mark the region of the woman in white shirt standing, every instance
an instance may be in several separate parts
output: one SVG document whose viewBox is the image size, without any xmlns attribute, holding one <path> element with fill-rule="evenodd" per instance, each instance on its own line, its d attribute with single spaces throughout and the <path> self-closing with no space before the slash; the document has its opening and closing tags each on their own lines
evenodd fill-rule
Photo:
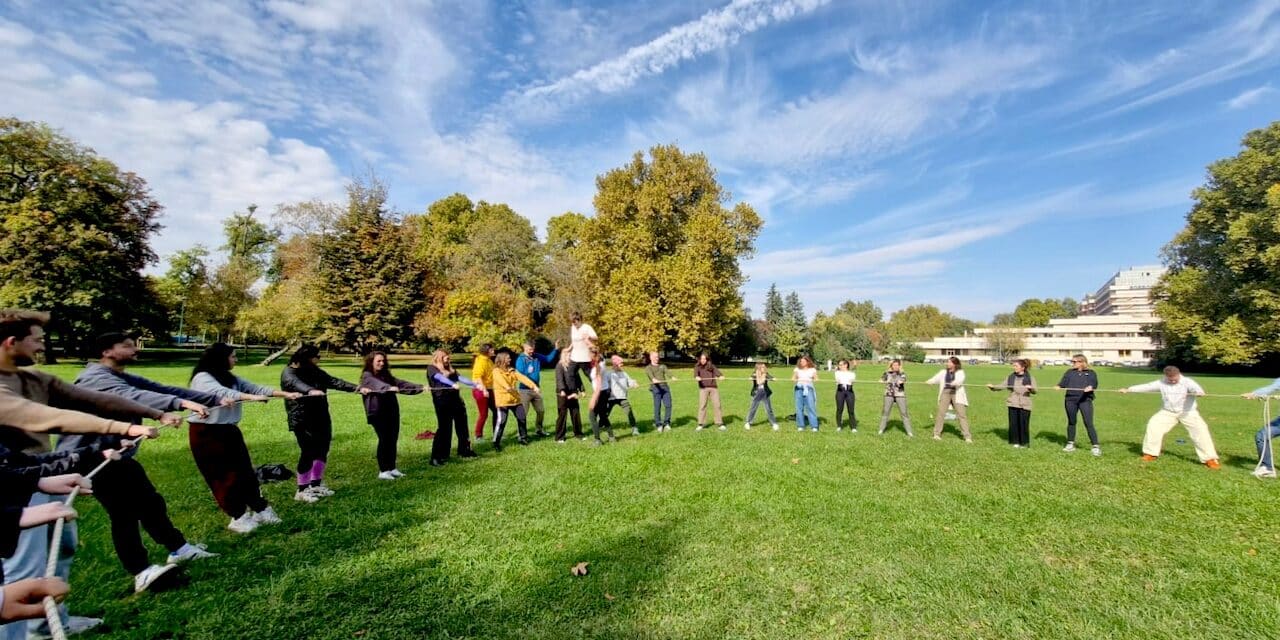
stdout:
<svg viewBox="0 0 1280 640">
<path fill-rule="evenodd" d="M 947 362 L 945 367 L 928 380 L 927 384 L 939 384 L 938 402 L 935 418 L 935 424 L 933 435 L 933 440 L 940 440 L 946 412 L 954 408 L 965 443 L 972 443 L 972 438 L 967 417 L 967 395 L 964 388 L 965 376 L 960 360 L 953 355 Z"/>
<path fill-rule="evenodd" d="M 836 384 L 836 431 L 840 432 L 843 427 L 843 412 L 847 409 L 852 433 L 857 433 L 857 421 L 855 411 L 855 394 L 853 385 L 856 380 L 856 372 L 852 370 L 853 366 L 849 360 L 841 359 L 838 363 L 834 376 Z"/>
<path fill-rule="evenodd" d="M 816 404 L 816 394 L 814 385 L 818 378 L 818 371 L 809 356 L 801 356 L 793 370 L 792 380 L 795 384 L 794 392 L 795 396 L 796 416 L 798 431 L 803 431 L 806 426 L 806 416 L 811 430 L 816 433 L 819 429 Z"/>
</svg>

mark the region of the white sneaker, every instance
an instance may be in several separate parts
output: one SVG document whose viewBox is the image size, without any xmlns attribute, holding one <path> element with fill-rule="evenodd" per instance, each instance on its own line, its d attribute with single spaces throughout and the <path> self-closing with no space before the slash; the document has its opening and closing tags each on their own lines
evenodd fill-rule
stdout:
<svg viewBox="0 0 1280 640">
<path fill-rule="evenodd" d="M 380 480 L 395 480 L 396 476 L 389 471 L 380 472 L 376 477 Z"/>
<path fill-rule="evenodd" d="M 702 425 L 698 425 L 695 431 L 699 431 L 704 430 L 705 427 Z"/>
<path fill-rule="evenodd" d="M 1018 444 L 1014 444 L 1013 447 L 1014 448 L 1022 448 L 1022 445 Z"/>
<path fill-rule="evenodd" d="M 718 430 L 721 431 L 725 431 L 727 430 L 727 426 L 723 425 L 719 425 Z"/>
<path fill-rule="evenodd" d="M 310 492 L 319 497 L 329 497 L 334 495 L 335 491 L 322 484 L 308 488 Z"/>
<path fill-rule="evenodd" d="M 942 439 L 940 435 L 934 435 L 932 440 L 941 441 Z"/>
<path fill-rule="evenodd" d="M 854 434 L 858 433 L 858 430 L 855 428 L 851 428 L 851 433 Z"/>
<path fill-rule="evenodd" d="M 1076 449 L 1075 444 L 1069 441 L 1063 449 L 1064 452 L 1074 452 Z"/>
<path fill-rule="evenodd" d="M 186 543 L 183 547 L 176 551 L 169 554 L 166 564 L 177 564 L 186 562 L 192 560 L 216 557 L 220 554 L 208 552 L 206 545 Z"/>
<path fill-rule="evenodd" d="M 245 534 L 250 533 L 258 527 L 258 523 L 250 512 L 246 512 L 239 518 L 232 519 L 226 529 L 236 533 Z"/>
<path fill-rule="evenodd" d="M 797 429 L 798 432 L 802 432 L 805 430 L 803 426 L 798 426 Z"/>
<path fill-rule="evenodd" d="M 1269 478 L 1273 479 L 1277 477 L 1276 472 L 1272 469 L 1260 466 L 1252 472 L 1253 476 L 1260 479 L 1265 479 Z"/>
<path fill-rule="evenodd" d="M 406 475 L 402 472 L 397 468 L 398 469 L 393 469 L 389 472 L 396 478 L 400 478 Z"/>
<path fill-rule="evenodd" d="M 167 564 L 163 565 L 152 565 L 142 571 L 135 576 L 135 593 L 140 593 L 146 590 L 167 573 L 177 568 L 177 564 Z"/>
<path fill-rule="evenodd" d="M 749 430 L 751 429 L 751 425 L 749 424 L 745 424 L 744 426 L 744 430 Z"/>
<path fill-rule="evenodd" d="M 774 423 L 771 425 L 773 431 L 777 431 L 780 429 L 780 425 L 776 424 L 778 423 Z"/>
<path fill-rule="evenodd" d="M 319 497 L 307 488 L 296 491 L 294 498 L 296 501 L 308 503 L 314 503 L 318 501 Z"/>
<path fill-rule="evenodd" d="M 1091 452 L 1093 456 L 1098 457 L 1102 457 L 1102 452 L 1099 446 L 1096 445 L 1091 448 Z"/>
<path fill-rule="evenodd" d="M 842 431 L 844 429 L 841 427 L 837 427 L 836 432 L 838 433 Z"/>
<path fill-rule="evenodd" d="M 631 433 L 634 437 L 640 435 L 640 431 L 639 431 L 638 427 L 633 427 Z"/>
<path fill-rule="evenodd" d="M 276 513 L 272 507 L 268 507 L 261 512 L 257 512 L 254 516 L 254 519 L 261 525 L 270 525 L 279 524 L 283 521 Z"/>
<path fill-rule="evenodd" d="M 76 635 L 92 629 L 102 624 L 104 619 L 81 616 L 68 616 L 68 620 L 65 626 L 65 630 L 68 635 Z"/>
</svg>

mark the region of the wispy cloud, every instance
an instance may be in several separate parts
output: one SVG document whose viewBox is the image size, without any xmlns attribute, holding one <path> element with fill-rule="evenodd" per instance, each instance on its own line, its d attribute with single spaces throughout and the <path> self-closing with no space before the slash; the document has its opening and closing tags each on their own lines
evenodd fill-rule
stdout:
<svg viewBox="0 0 1280 640">
<path fill-rule="evenodd" d="M 600 62 L 552 82 L 527 88 L 520 94 L 527 105 L 547 101 L 570 102 L 595 93 L 614 93 L 632 86 L 642 78 L 660 74 L 684 62 L 734 44 L 743 36 L 775 23 L 786 21 L 811 12 L 826 4 L 830 0 L 735 0 L 727 6 L 707 13 L 697 20 L 679 25 L 648 42 L 630 49 L 620 56 Z"/>
<path fill-rule="evenodd" d="M 1253 106 L 1269 96 L 1277 92 L 1269 83 L 1255 88 L 1246 90 L 1242 92 L 1226 102 L 1227 108 L 1233 110 L 1244 109 Z"/>
<path fill-rule="evenodd" d="M 1043 156 L 1042 159 L 1052 159 L 1071 155 L 1082 154 L 1117 147 L 1126 146 L 1132 143 L 1149 137 L 1166 129 L 1162 126 L 1153 126 L 1118 135 L 1106 135 L 1056 150 Z"/>
</svg>

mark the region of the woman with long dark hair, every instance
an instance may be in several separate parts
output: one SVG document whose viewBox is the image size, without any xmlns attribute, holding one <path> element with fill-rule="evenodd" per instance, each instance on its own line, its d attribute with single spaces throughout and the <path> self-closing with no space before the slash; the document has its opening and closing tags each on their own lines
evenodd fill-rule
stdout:
<svg viewBox="0 0 1280 640">
<path fill-rule="evenodd" d="M 232 519 L 227 529 L 237 533 L 248 533 L 260 525 L 280 523 L 280 519 L 262 495 L 256 473 L 242 433 L 238 425 L 242 418 L 241 405 L 234 404 L 230 406 L 211 406 L 203 418 L 193 413 L 189 418 L 189 441 L 194 460 L 220 508 Z M 235 349 L 224 343 L 215 343 L 206 349 L 193 369 L 189 384 L 192 389 L 211 394 L 222 400 L 229 399 L 238 402 L 266 401 L 273 396 L 296 400 L 302 394 L 280 391 L 252 383 L 231 373 L 237 362 Z"/>
<path fill-rule="evenodd" d="M 1029 372 L 1029 360 L 1017 359 L 1012 362 L 1012 371 L 1001 385 L 987 384 L 989 390 L 1009 390 L 1009 395 L 1006 400 L 1009 428 L 1008 436 L 1009 444 L 1016 448 L 1028 448 L 1030 443 L 1029 424 L 1032 407 L 1032 397 L 1036 392 L 1036 382 Z"/>
<path fill-rule="evenodd" d="M 332 438 L 332 423 L 326 391 L 330 389 L 348 392 L 368 393 L 367 389 L 329 375 L 318 366 L 320 355 L 318 347 L 305 343 L 291 357 L 281 376 L 281 389 L 302 395 L 296 398 L 286 399 L 286 410 L 289 428 L 297 440 L 300 450 L 297 472 L 298 489 L 294 500 L 310 503 L 332 495 L 333 491 L 323 484 L 323 477 Z"/>
<path fill-rule="evenodd" d="M 363 399 L 367 422 L 375 431 L 378 440 L 376 457 L 379 468 L 378 478 L 382 480 L 394 480 L 405 475 L 397 469 L 397 444 L 400 427 L 400 413 L 397 394 L 413 395 L 422 393 L 424 389 L 421 385 L 397 378 L 391 373 L 386 353 L 379 351 L 374 351 L 365 356 L 360 385 L 368 390 Z"/>
<path fill-rule="evenodd" d="M 938 403 L 935 416 L 933 436 L 934 440 L 940 440 L 946 414 L 949 409 L 953 409 L 957 417 L 965 443 L 973 443 L 967 416 L 968 398 L 964 387 L 966 376 L 959 358 L 952 356 L 945 362 L 945 367 L 928 380 L 926 384 L 939 384 Z"/>
<path fill-rule="evenodd" d="M 456 435 L 458 442 L 457 452 L 460 457 L 469 458 L 477 455 L 472 448 L 468 430 L 466 409 L 459 390 L 464 385 L 473 388 L 477 385 L 474 381 L 462 375 L 452 367 L 450 354 L 443 350 L 436 350 L 433 354 L 433 363 L 427 367 L 427 378 L 437 419 L 437 430 L 433 440 L 430 464 L 434 466 L 442 466 L 450 456 L 451 442 L 451 430 Z"/>
</svg>

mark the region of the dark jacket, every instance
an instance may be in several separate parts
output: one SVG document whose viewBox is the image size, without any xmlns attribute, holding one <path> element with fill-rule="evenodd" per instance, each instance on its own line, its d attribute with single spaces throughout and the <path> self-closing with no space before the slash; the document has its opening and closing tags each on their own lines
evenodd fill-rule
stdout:
<svg viewBox="0 0 1280 640">
<path fill-rule="evenodd" d="M 765 397 L 769 397 L 773 393 L 768 383 L 776 378 L 771 374 L 766 374 L 766 379 L 763 384 L 759 384 L 754 373 L 751 377 L 752 385 L 751 393 L 753 397 L 758 397 L 762 395 Z"/>
<path fill-rule="evenodd" d="M 323 390 L 332 389 L 349 392 L 355 392 L 358 386 L 329 375 L 318 367 L 302 367 L 296 368 L 286 365 L 281 375 L 281 390 L 302 393 L 303 397 L 296 400 L 285 400 L 285 405 L 289 429 L 293 431 L 300 429 L 306 430 L 311 426 L 333 426 L 326 396 L 310 396 L 306 394 L 313 390 Z"/>
<path fill-rule="evenodd" d="M 1057 386 L 1066 389 L 1076 389 L 1065 391 L 1066 398 L 1077 398 L 1083 400 L 1093 400 L 1096 395 L 1093 391 L 1086 393 L 1079 390 L 1088 387 L 1099 388 L 1097 373 L 1091 369 L 1080 371 L 1071 368 L 1063 376 Z"/>
<path fill-rule="evenodd" d="M 572 366 L 566 367 L 558 365 L 555 370 L 556 391 L 558 395 L 562 393 L 566 395 L 579 394 L 583 391 L 581 380 L 578 376 L 576 368 Z"/>
<path fill-rule="evenodd" d="M 387 375 L 379 376 L 369 371 L 363 371 L 359 385 L 371 391 L 362 397 L 368 423 L 372 425 L 376 422 L 399 424 L 400 416 L 397 394 L 414 395 L 422 393 L 425 388 L 421 385 Z M 388 392 L 391 387 L 399 388 L 399 393 Z"/>
<path fill-rule="evenodd" d="M 0 557 L 10 558 L 16 549 L 21 513 L 35 491 L 40 478 L 50 476 L 85 471 L 84 467 L 94 463 L 100 457 L 101 449 L 96 447 L 84 447 L 76 450 L 51 453 L 27 454 L 0 446 Z"/>
</svg>

